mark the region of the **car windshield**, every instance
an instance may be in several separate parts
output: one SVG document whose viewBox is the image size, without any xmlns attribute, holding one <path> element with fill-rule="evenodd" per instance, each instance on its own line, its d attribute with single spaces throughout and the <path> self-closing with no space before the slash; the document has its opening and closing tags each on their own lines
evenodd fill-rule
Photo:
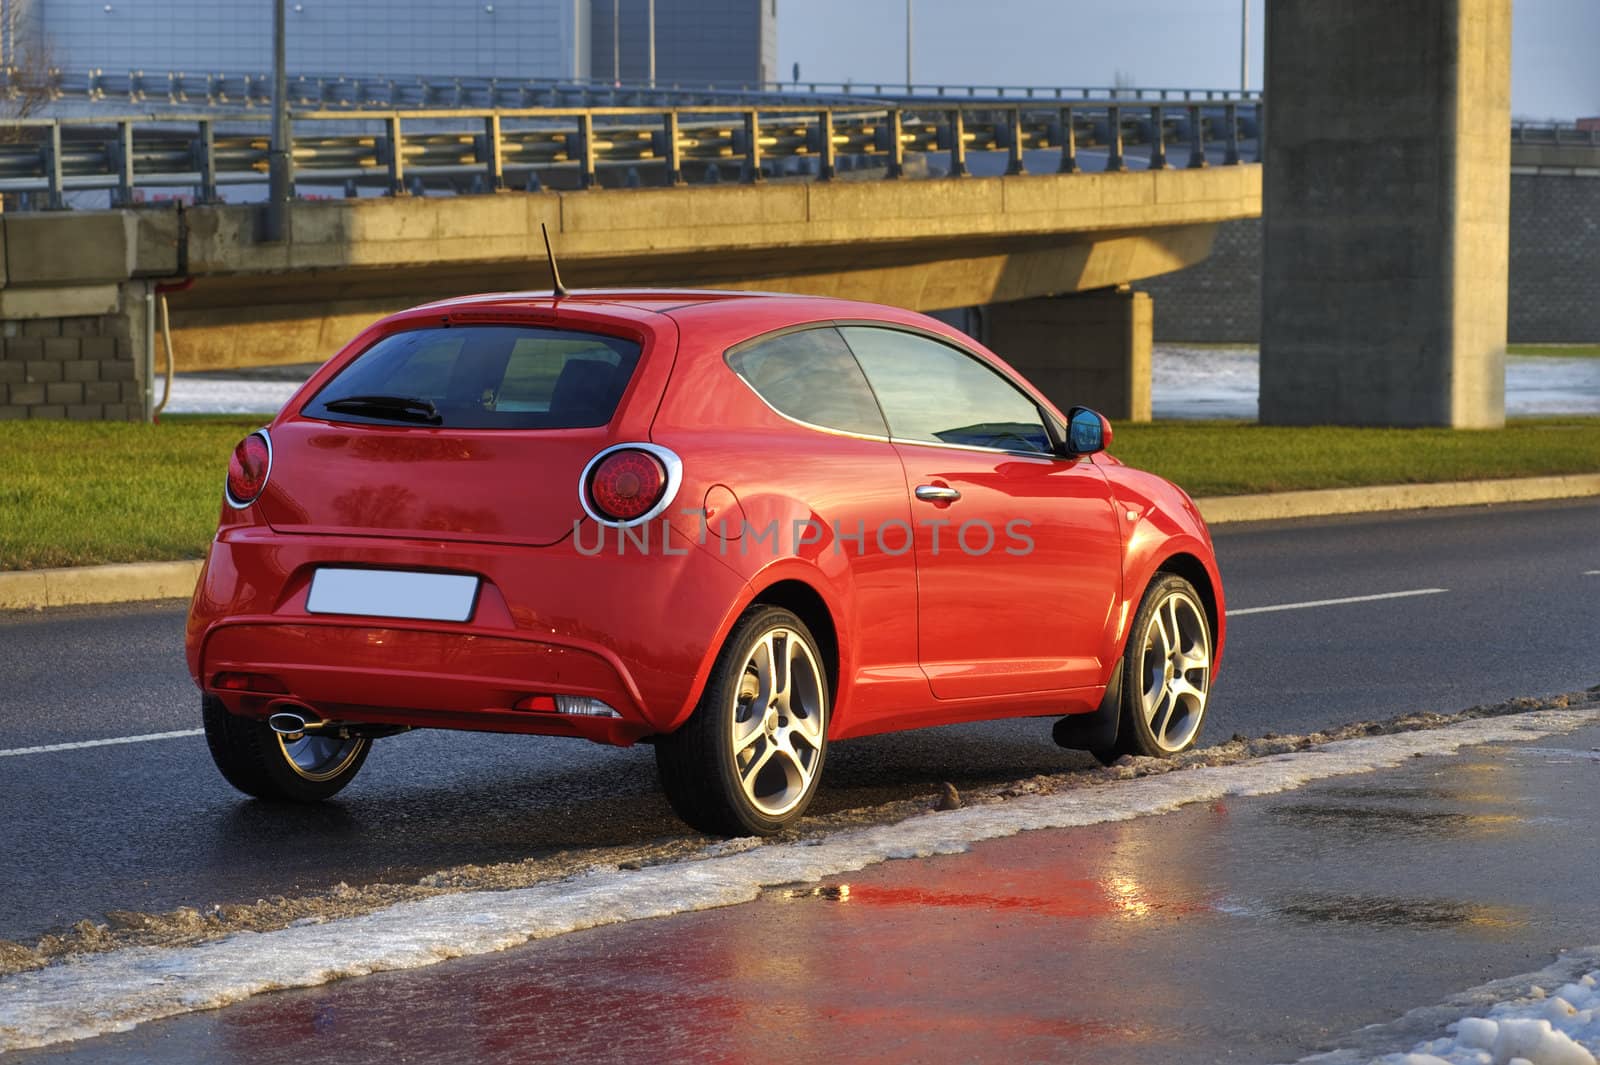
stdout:
<svg viewBox="0 0 1600 1065">
<path fill-rule="evenodd" d="M 640 347 L 634 341 L 591 333 L 534 327 L 472 325 L 408 330 L 379 339 L 322 388 L 303 409 L 303 415 L 337 422 L 417 424 L 453 428 L 559 429 L 601 426 L 609 422 L 640 358 Z"/>
</svg>

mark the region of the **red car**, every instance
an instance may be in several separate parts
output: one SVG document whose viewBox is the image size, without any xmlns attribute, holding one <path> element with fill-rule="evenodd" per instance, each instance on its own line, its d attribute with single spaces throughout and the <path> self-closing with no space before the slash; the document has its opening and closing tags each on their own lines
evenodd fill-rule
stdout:
<svg viewBox="0 0 1600 1065">
<path fill-rule="evenodd" d="M 771 834 L 800 815 L 814 796 L 829 742 L 879 732 L 1011 716 L 1057 716 L 1056 741 L 1101 756 L 1175 754 L 1196 742 L 1223 644 L 1224 598 L 1208 532 L 1191 498 L 1172 484 L 1109 457 L 1110 424 L 1083 407 L 1063 413 L 999 359 L 959 332 L 917 313 L 843 300 L 730 292 L 644 291 L 491 295 L 433 303 L 380 320 L 321 368 L 268 426 L 241 441 L 231 459 L 220 523 L 192 604 L 186 647 L 214 760 L 231 784 L 258 798 L 309 801 L 333 795 L 358 772 L 374 739 L 415 727 L 564 735 L 617 745 L 651 742 L 670 804 L 692 826 L 717 834 Z"/>
</svg>

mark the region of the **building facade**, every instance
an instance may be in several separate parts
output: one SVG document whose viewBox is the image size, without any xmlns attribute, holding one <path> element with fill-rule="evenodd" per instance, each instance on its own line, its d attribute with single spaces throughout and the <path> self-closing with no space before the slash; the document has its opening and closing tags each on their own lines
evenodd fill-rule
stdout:
<svg viewBox="0 0 1600 1065">
<path fill-rule="evenodd" d="M 288 64 L 291 74 L 373 77 L 462 76 L 517 78 L 586 78 L 590 70 L 589 14 L 592 0 L 286 0 Z M 0 36 L 8 57 L 35 46 L 62 70 L 85 70 L 244 74 L 268 72 L 272 61 L 272 5 L 270 0 L 0 0 Z"/>
<path fill-rule="evenodd" d="M 645 81 L 649 74 L 649 15 L 654 6 L 656 73 L 658 84 L 751 83 L 776 79 L 776 0 L 286 0 L 289 69 L 292 74 L 368 77 L 448 76 L 579 79 Z M 0 67 L 47 56 L 48 64 L 68 71 L 257 74 L 271 69 L 271 0 L 0 0 Z"/>
<path fill-rule="evenodd" d="M 590 69 L 594 78 L 605 81 L 646 82 L 649 78 L 651 8 L 654 7 L 655 81 L 660 86 L 750 85 L 777 80 L 777 0 L 592 0 Z"/>
</svg>

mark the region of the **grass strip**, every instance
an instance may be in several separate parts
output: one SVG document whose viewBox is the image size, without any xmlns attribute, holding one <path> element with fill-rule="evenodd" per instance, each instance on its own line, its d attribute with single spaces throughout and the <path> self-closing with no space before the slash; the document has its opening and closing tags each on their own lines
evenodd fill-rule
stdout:
<svg viewBox="0 0 1600 1065">
<path fill-rule="evenodd" d="M 216 526 L 229 455 L 239 440 L 266 418 L 165 419 L 161 425 L 32 421 L 0 422 L 0 569 L 26 569 L 123 562 L 201 558 Z"/>
<path fill-rule="evenodd" d="M 216 525 L 228 455 L 239 439 L 265 419 L 233 416 L 168 417 L 158 426 L 112 423 L 0 422 L 0 570 L 201 558 Z M 1503 430 L 1465 432 L 1441 429 L 1307 428 L 1266 427 L 1244 422 L 1118 423 L 1112 452 L 1123 461 L 1173 479 L 1197 497 L 1290 490 L 1600 472 L 1600 417 L 1557 417 L 1514 421 Z"/>
<path fill-rule="evenodd" d="M 1501 430 L 1399 429 L 1347 427 L 1276 427 L 1240 421 L 1117 423 L 1112 453 L 1128 464 L 1153 471 L 1179 484 L 1196 497 L 1387 484 L 1404 484 L 1600 472 L 1600 418 L 1571 416 L 1515 420 Z"/>
</svg>

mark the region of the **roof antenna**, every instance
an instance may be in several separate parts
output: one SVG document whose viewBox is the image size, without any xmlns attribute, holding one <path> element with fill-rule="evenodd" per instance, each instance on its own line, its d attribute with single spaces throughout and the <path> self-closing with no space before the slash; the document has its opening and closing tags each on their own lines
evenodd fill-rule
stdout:
<svg viewBox="0 0 1600 1065">
<path fill-rule="evenodd" d="M 569 294 L 562 282 L 546 225 L 541 221 L 541 229 L 546 247 L 548 260 L 552 277 L 553 287 L 553 297 L 557 299 L 565 297 Z"/>
</svg>

